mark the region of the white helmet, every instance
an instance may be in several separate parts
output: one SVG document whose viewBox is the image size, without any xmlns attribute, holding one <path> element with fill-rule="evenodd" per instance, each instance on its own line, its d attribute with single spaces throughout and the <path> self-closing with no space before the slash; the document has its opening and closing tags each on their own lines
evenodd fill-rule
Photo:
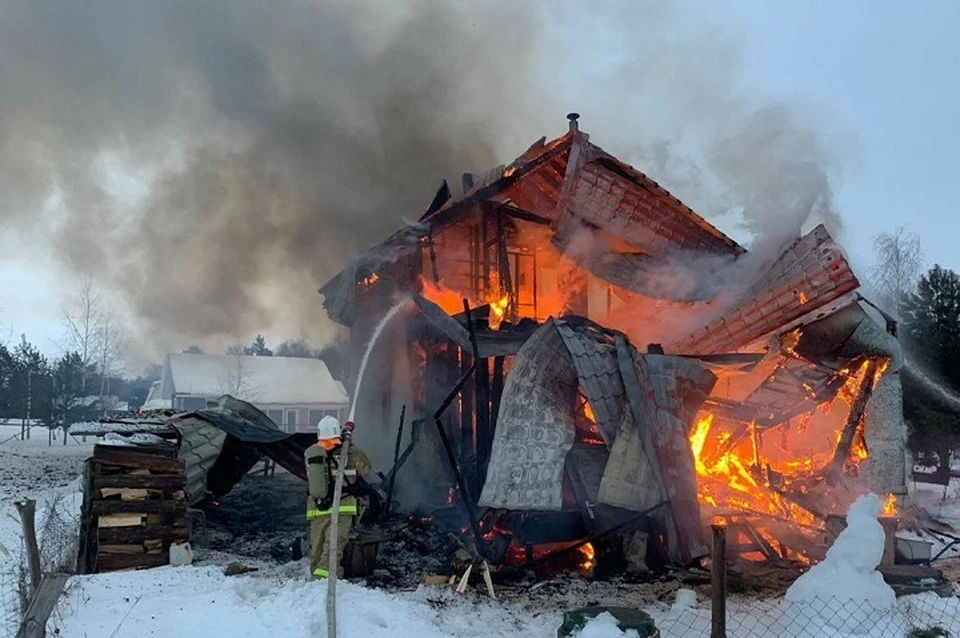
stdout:
<svg viewBox="0 0 960 638">
<path fill-rule="evenodd" d="M 317 439 L 329 439 L 340 438 L 341 434 L 341 423 L 335 416 L 327 415 L 320 420 L 317 426 Z"/>
</svg>

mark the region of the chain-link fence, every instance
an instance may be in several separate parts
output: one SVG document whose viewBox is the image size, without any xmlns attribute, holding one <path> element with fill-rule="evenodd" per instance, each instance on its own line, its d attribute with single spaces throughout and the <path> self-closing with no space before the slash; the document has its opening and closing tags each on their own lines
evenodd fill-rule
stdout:
<svg viewBox="0 0 960 638">
<path fill-rule="evenodd" d="M 79 524 L 79 512 L 74 501 L 77 496 L 60 494 L 38 504 L 38 514 L 36 528 L 37 540 L 40 556 L 40 565 L 42 573 L 55 572 L 72 573 L 75 567 Z M 1 636 L 14 636 L 29 602 L 30 578 L 25 541 L 21 539 L 18 547 L 0 547 L 0 632 Z"/>
<path fill-rule="evenodd" d="M 894 607 L 876 605 L 865 601 L 819 598 L 800 603 L 780 600 L 729 600 L 726 619 L 726 635 L 732 638 L 822 638 L 856 636 L 875 638 L 932 638 L 940 636 L 960 637 L 960 598 L 942 598 L 933 593 L 899 598 Z M 710 638 L 712 628 L 711 609 L 707 607 L 673 609 L 661 616 L 657 623 L 663 638 Z"/>
</svg>

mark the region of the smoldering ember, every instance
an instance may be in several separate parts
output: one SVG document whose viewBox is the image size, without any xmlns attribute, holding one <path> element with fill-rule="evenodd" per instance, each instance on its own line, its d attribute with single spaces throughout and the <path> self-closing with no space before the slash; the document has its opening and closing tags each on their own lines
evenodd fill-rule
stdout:
<svg viewBox="0 0 960 638">
<path fill-rule="evenodd" d="M 885 537 L 880 572 L 905 592 L 949 589 L 938 570 L 905 564 L 898 531 L 934 524 L 907 496 L 907 456 L 901 375 L 905 368 L 895 319 L 865 297 L 843 251 L 822 224 L 782 245 L 758 245 L 750 253 L 645 174 L 602 150 L 570 113 L 565 135 L 535 141 L 519 158 L 481 174 L 464 173 L 456 196 L 445 182 L 418 220 L 349 260 L 335 277 L 317 284 L 329 318 L 349 331 L 348 383 L 335 381 L 321 360 L 291 368 L 293 359 L 169 355 L 144 409 L 71 426 L 73 437 L 99 436 L 83 474 L 78 571 L 87 574 L 205 561 L 221 552 L 240 560 L 226 570 L 233 575 L 311 557 L 312 574 L 326 578 L 330 572 L 311 543 L 303 516 L 305 480 L 315 498 L 310 458 L 325 424 L 355 424 L 348 459 L 368 457 L 374 470 L 343 494 L 348 506 L 308 501 L 308 516 L 363 513 L 342 551 L 341 576 L 354 583 L 400 592 L 420 586 L 476 591 L 503 598 L 531 596 L 546 584 L 601 582 L 665 587 L 640 607 L 684 587 L 706 584 L 715 570 L 719 537 L 731 575 L 774 593 L 822 560 L 845 527 L 847 511 L 863 493 L 880 494 Z M 203 378 L 220 360 L 269 380 L 246 394 L 241 383 L 217 399 Z"/>
</svg>

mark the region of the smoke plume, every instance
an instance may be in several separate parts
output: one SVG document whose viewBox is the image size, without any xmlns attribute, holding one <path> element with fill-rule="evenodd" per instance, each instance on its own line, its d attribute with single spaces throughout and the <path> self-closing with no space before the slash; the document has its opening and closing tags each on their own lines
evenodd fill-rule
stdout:
<svg viewBox="0 0 960 638">
<path fill-rule="evenodd" d="M 0 229 L 14 228 L 29 241 L 51 242 L 62 274 L 89 273 L 119 301 L 143 357 L 195 343 L 220 343 L 271 329 L 292 337 L 329 335 L 316 289 L 354 252 L 386 236 L 426 207 L 441 179 L 507 162 L 540 135 L 561 133 L 565 110 L 579 110 L 594 141 L 650 174 L 707 216 L 738 212 L 748 233 L 782 242 L 812 214 L 833 217 L 827 171 L 830 159 L 813 134 L 787 107 L 746 99 L 739 87 L 739 51 L 702 21 L 656 2 L 585 6 L 580 3 L 432 2 L 206 0 L 202 2 L 2 0 L 0 27 Z M 595 61 L 589 33 L 612 45 L 607 58 Z"/>
</svg>

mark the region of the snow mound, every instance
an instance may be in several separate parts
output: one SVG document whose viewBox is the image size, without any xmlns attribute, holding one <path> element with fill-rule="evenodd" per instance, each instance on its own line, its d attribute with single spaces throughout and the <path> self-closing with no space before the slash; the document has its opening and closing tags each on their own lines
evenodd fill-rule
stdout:
<svg viewBox="0 0 960 638">
<path fill-rule="evenodd" d="M 696 592 L 692 590 L 682 588 L 677 590 L 675 597 L 675 601 L 671 609 L 671 613 L 678 615 L 688 610 L 696 608 L 698 604 Z"/>
<path fill-rule="evenodd" d="M 874 494 L 858 497 L 849 510 L 847 516 L 847 526 L 828 551 L 824 560 L 798 579 L 787 591 L 783 606 L 788 635 L 810 634 L 811 627 L 821 631 L 853 636 L 876 635 L 881 626 L 896 621 L 895 594 L 876 569 L 881 560 L 884 547 L 884 530 L 877 519 L 882 509 L 882 501 Z"/>
<path fill-rule="evenodd" d="M 635 630 L 630 630 L 624 631 L 620 630 L 616 618 L 608 612 L 604 612 L 591 619 L 577 635 L 580 638 L 637 638 L 639 633 Z"/>
</svg>

